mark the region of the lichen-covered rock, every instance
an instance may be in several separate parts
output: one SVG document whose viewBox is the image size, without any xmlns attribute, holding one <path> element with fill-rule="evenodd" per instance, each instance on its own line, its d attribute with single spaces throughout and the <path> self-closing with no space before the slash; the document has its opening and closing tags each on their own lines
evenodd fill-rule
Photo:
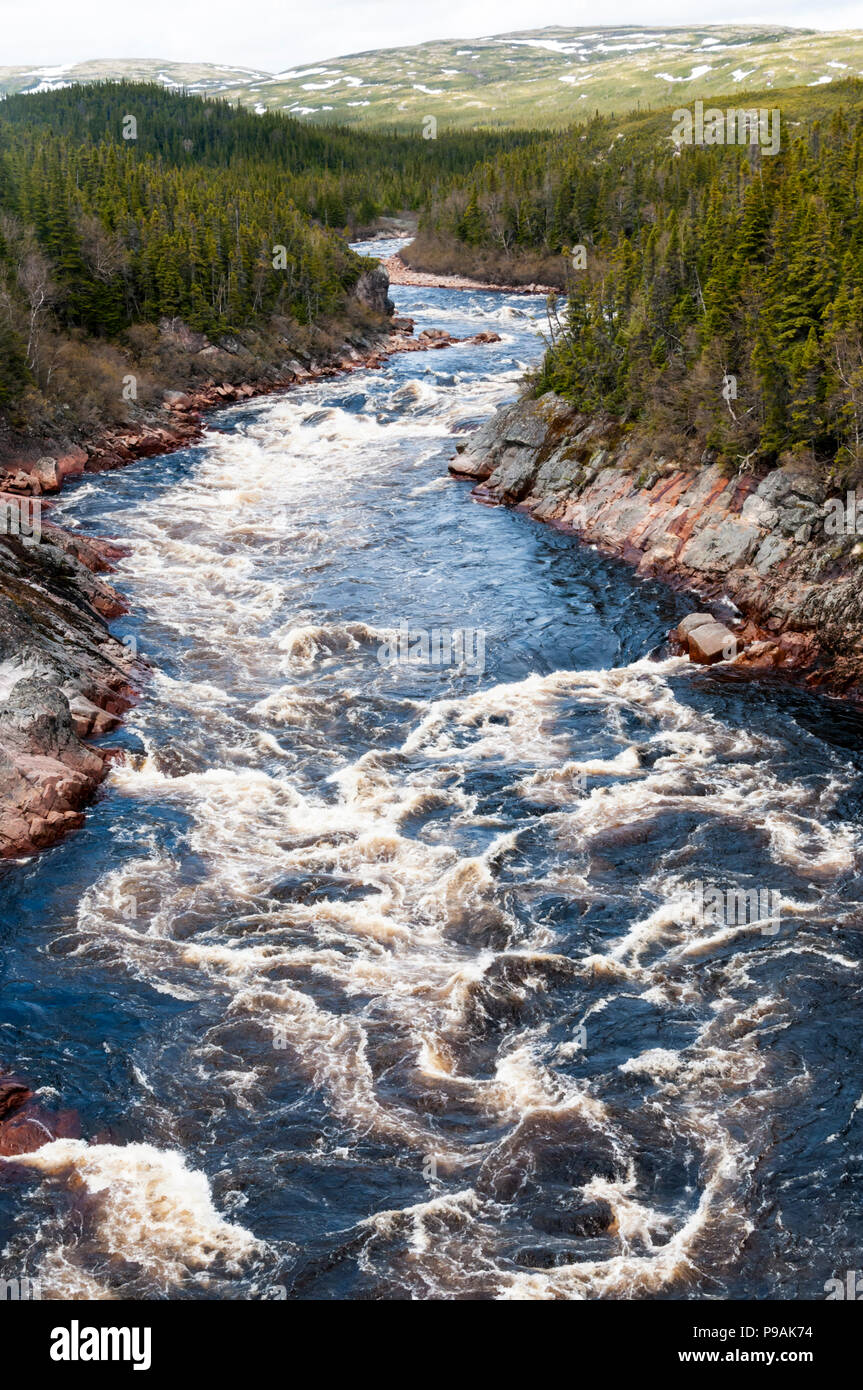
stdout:
<svg viewBox="0 0 863 1390">
<path fill-rule="evenodd" d="M 759 546 L 762 534 L 759 528 L 734 519 L 728 519 L 715 526 L 707 526 L 700 530 L 681 552 L 680 562 L 689 568 L 701 571 L 722 572 L 732 567 L 745 564 Z"/>
<path fill-rule="evenodd" d="M 511 464 L 519 457 L 519 467 L 533 463 L 538 467 L 552 450 L 549 446 L 567 430 L 574 430 L 585 421 L 566 403 L 551 392 L 538 399 L 526 399 L 500 409 L 472 435 L 458 446 L 458 456 L 451 465 L 453 472 L 482 479 L 488 478 L 508 459 Z"/>
</svg>

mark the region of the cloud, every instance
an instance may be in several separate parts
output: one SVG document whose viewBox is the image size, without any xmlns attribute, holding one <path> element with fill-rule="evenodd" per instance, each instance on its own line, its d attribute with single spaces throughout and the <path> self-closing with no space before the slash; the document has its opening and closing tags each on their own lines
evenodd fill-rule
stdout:
<svg viewBox="0 0 863 1390">
<path fill-rule="evenodd" d="M 527 10 L 522 0 L 437 0 L 433 6 L 404 6 L 404 0 L 322 0 L 310 7 L 279 0 L 248 0 L 239 8 L 235 0 L 196 0 L 184 6 L 173 0 L 148 0 L 146 5 L 121 0 L 39 0 L 38 5 L 23 6 L 20 0 L 0 0 L 3 65 L 44 66 L 101 58 L 134 57 L 240 65 L 276 71 L 348 53 L 447 38 L 468 38 L 548 25 L 596 27 L 596 5 L 570 0 L 542 0 L 536 9 Z M 747 0 L 713 0 L 699 14 L 698 24 L 778 24 L 823 29 L 863 27 L 859 0 L 828 0 L 823 8 L 808 0 L 762 0 L 755 10 Z M 603 25 L 693 25 L 691 0 L 607 0 L 602 12 Z"/>
</svg>

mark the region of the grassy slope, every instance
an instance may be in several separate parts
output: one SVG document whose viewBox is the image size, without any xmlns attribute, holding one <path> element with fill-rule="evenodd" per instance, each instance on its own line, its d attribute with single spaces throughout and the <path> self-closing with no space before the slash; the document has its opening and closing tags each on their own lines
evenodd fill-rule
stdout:
<svg viewBox="0 0 863 1390">
<path fill-rule="evenodd" d="M 280 109 L 317 121 L 387 124 L 420 131 L 425 116 L 436 115 L 441 130 L 489 123 L 515 126 L 564 125 L 591 113 L 663 107 L 760 87 L 769 93 L 789 86 L 828 85 L 841 77 L 863 75 L 863 31 L 828 34 L 777 27 L 714 26 L 701 28 L 540 29 L 481 39 L 442 41 L 347 56 L 272 75 L 216 66 L 142 61 L 94 62 L 67 69 L 0 69 L 0 91 L 32 90 L 39 86 L 119 76 L 187 85 L 193 91 L 221 92 L 259 109 Z"/>
</svg>

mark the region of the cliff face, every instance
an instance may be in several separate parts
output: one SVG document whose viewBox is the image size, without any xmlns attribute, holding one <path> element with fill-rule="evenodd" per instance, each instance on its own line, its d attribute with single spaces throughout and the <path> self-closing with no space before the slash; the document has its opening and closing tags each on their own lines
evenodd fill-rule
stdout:
<svg viewBox="0 0 863 1390">
<path fill-rule="evenodd" d="M 389 295 L 390 278 L 386 268 L 380 264 L 363 272 L 353 290 L 353 296 L 363 306 L 384 317 L 390 317 L 394 314 L 395 306 Z"/>
<path fill-rule="evenodd" d="M 738 664 L 800 673 L 807 682 L 863 699 L 863 537 L 830 534 L 831 510 L 824 482 L 800 465 L 779 467 L 762 476 L 726 477 L 716 465 L 687 470 L 670 459 L 644 456 L 644 448 L 615 423 L 590 420 L 550 393 L 505 407 L 461 445 L 451 471 L 478 480 L 473 492 L 480 500 L 518 506 L 538 519 L 564 528 L 635 566 L 640 574 L 656 576 L 709 600 L 730 599 L 743 616 L 734 627 Z"/>
<path fill-rule="evenodd" d="M 110 545 L 79 537 L 44 523 L 38 543 L 29 544 L 18 535 L 0 534 L 0 858 L 26 854 L 52 843 L 82 822 L 81 810 L 106 774 L 109 754 L 86 745 L 82 740 L 114 729 L 132 697 L 133 659 L 129 649 L 111 635 L 105 620 L 124 611 L 121 599 L 99 574 L 109 568 L 117 553 Z"/>
</svg>

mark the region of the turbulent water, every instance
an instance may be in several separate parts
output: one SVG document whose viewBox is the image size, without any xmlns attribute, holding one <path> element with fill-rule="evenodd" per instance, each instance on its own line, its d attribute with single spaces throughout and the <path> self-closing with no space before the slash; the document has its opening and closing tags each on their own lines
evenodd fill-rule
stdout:
<svg viewBox="0 0 863 1390">
<path fill-rule="evenodd" d="M 120 737 L 130 752 L 79 834 L 3 877 L 0 1058 L 43 1082 L 48 1102 L 78 1107 L 88 1141 L 53 1141 L 0 1186 L 2 1267 L 41 1278 L 46 1296 L 86 1298 L 558 1298 L 823 1297 L 824 1281 L 859 1264 L 861 1222 L 854 1192 L 861 1165 L 861 723 L 837 704 L 700 670 L 668 655 L 662 638 L 687 603 L 524 516 L 478 506 L 446 471 L 456 438 L 516 392 L 521 370 L 541 352 L 542 301 L 499 294 L 401 288 L 393 297 L 422 326 L 501 333 L 501 343 L 394 357 L 387 366 L 222 411 L 199 446 L 73 487 L 58 508 L 65 522 L 127 542 L 118 581 L 133 607 L 123 631 L 153 665 L 153 678 Z M 699 922 L 690 909 L 698 883 L 768 890 L 782 900 L 778 929 Z M 434 643 L 454 631 L 468 638 L 445 662 Z"/>
</svg>

